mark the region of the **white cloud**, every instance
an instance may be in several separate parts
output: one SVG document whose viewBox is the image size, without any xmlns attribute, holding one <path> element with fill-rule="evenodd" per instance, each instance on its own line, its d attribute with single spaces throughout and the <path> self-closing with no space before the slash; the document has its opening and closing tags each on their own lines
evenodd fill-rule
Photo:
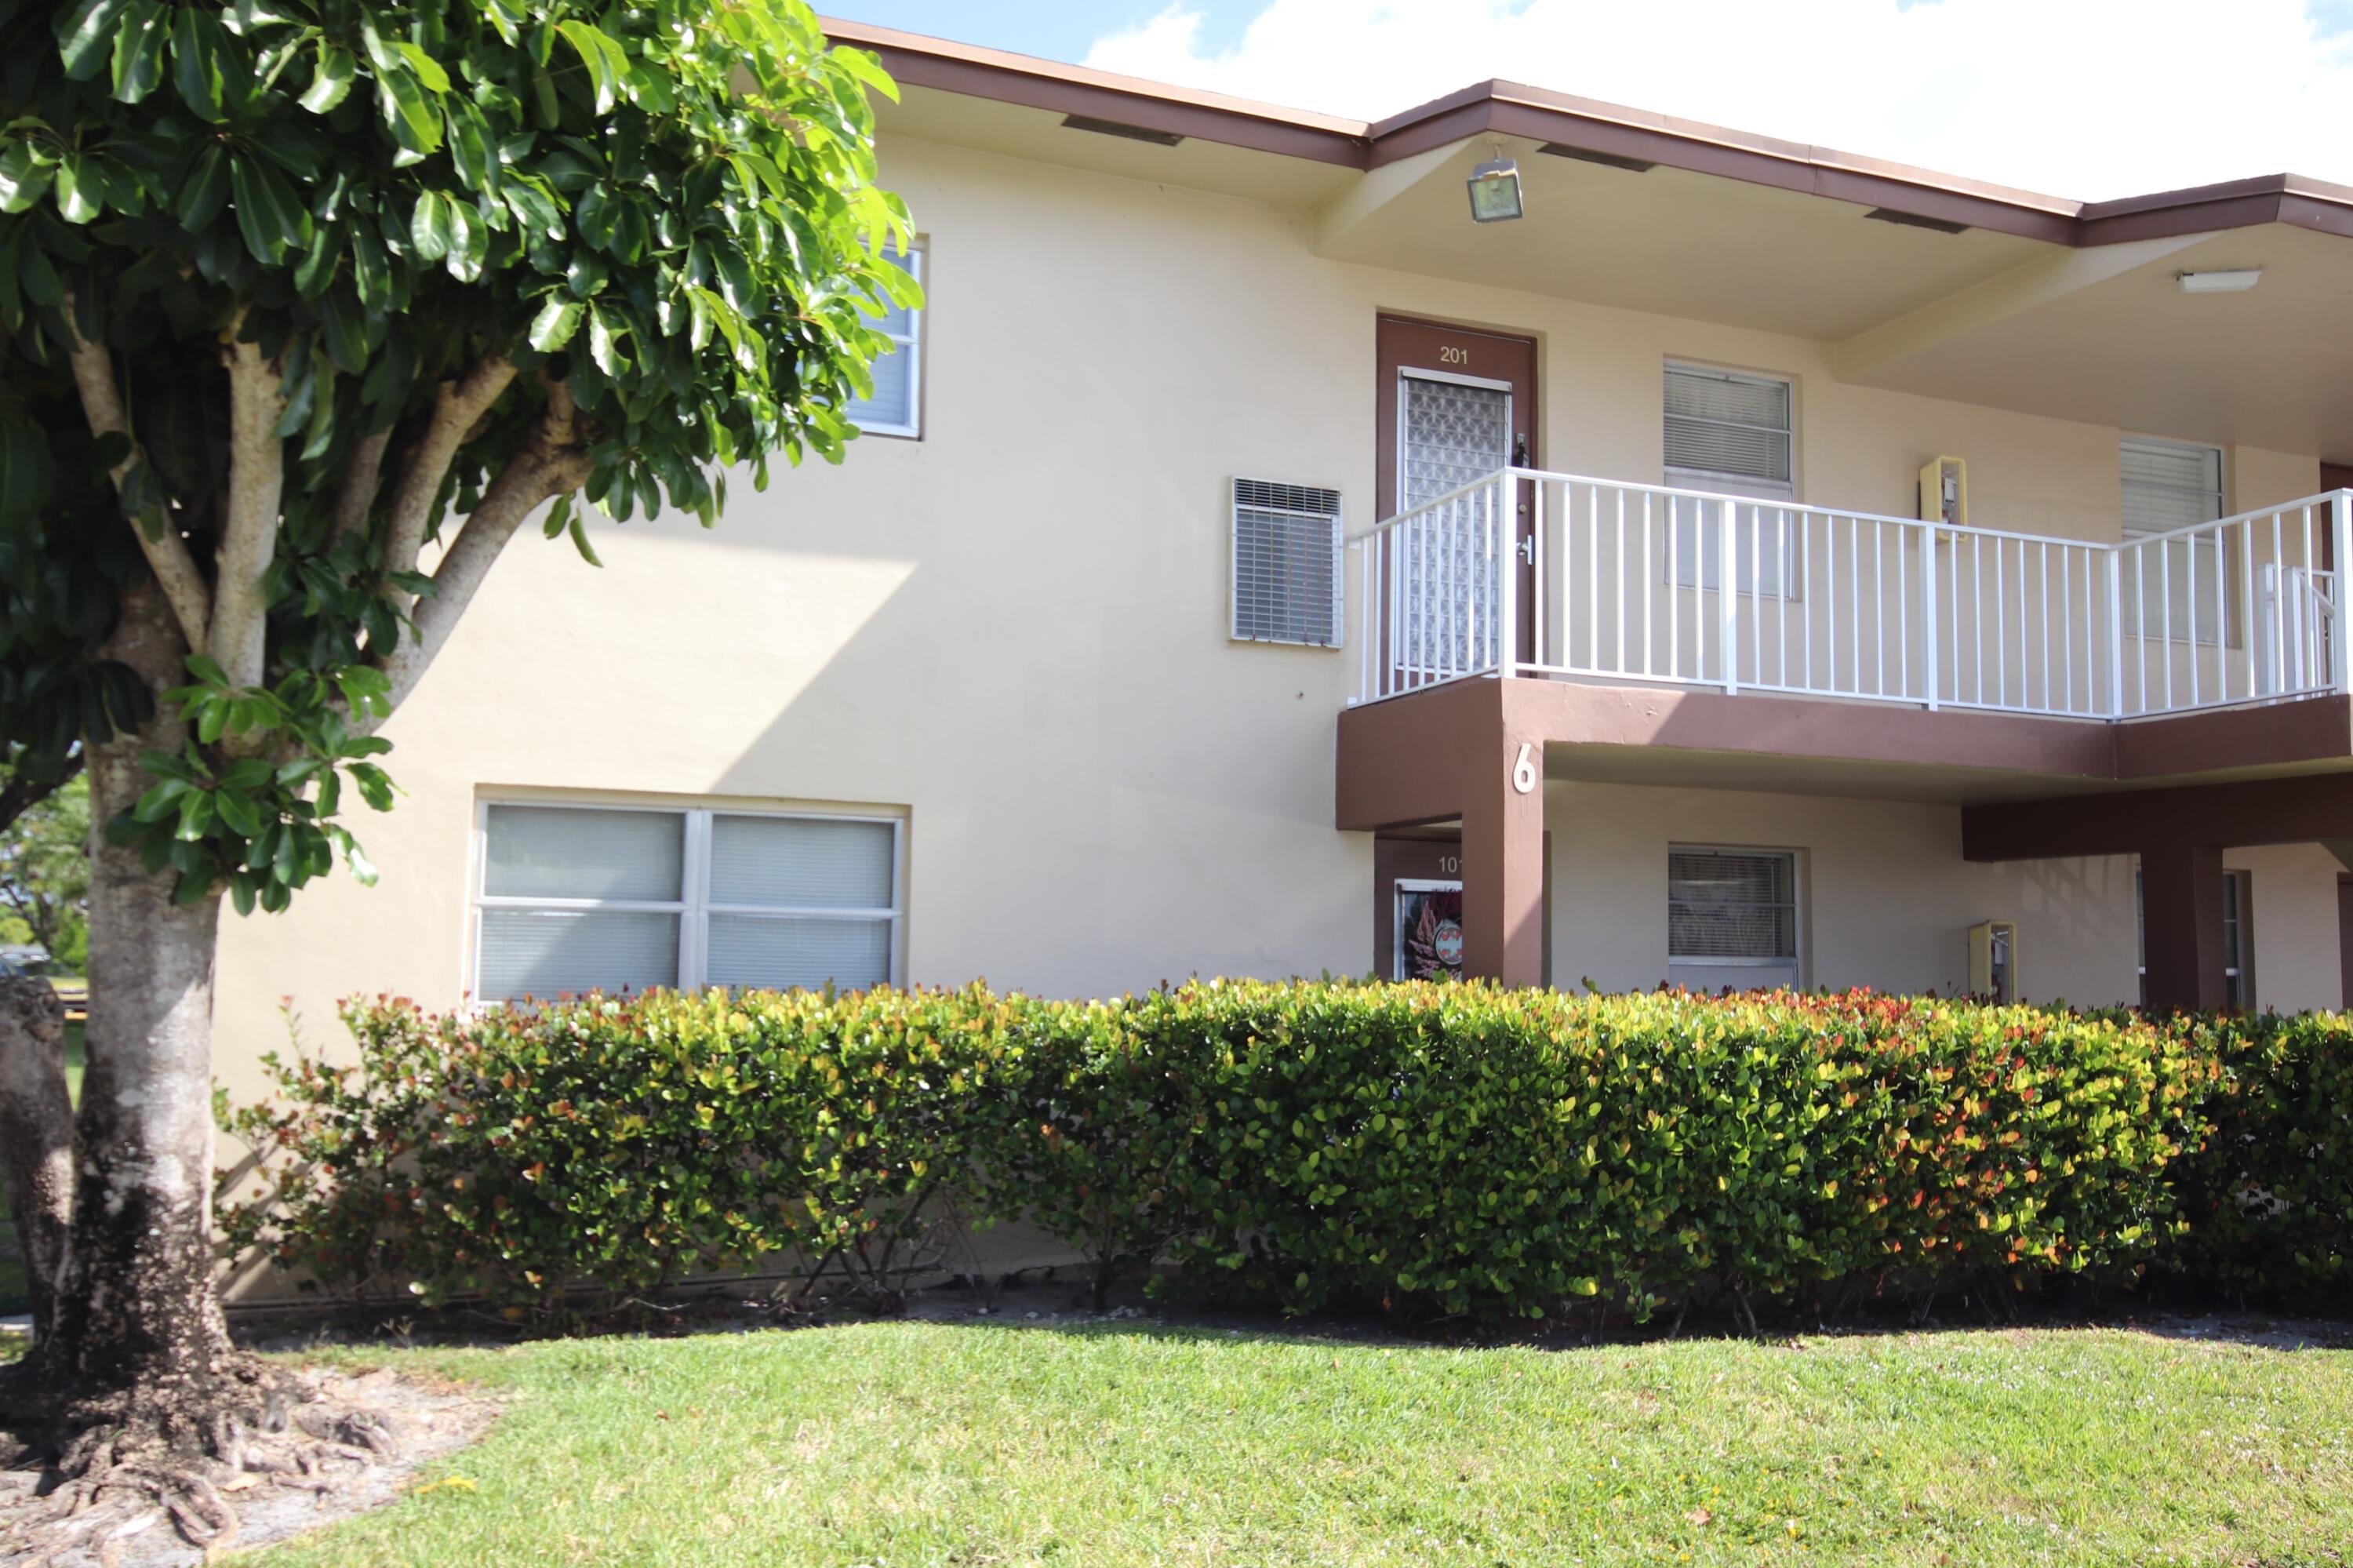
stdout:
<svg viewBox="0 0 2353 1568">
<path fill-rule="evenodd" d="M 1198 16 L 1179 1 L 1143 26 L 1098 40 L 1087 65 L 1334 113 L 1378 118 L 1491 77 L 2052 194 L 2097 199 L 2286 170 L 2353 185 L 2353 35 L 2324 33 L 2299 0 L 1944 0 L 1900 8 L 1891 0 L 1270 0 L 1230 51 L 1205 49 Z"/>
</svg>

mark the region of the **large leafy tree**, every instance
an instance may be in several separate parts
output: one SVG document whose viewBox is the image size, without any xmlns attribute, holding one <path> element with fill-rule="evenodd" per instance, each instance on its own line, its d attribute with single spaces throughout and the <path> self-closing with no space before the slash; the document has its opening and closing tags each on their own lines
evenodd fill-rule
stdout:
<svg viewBox="0 0 2353 1568">
<path fill-rule="evenodd" d="M 719 511 L 727 468 L 844 451 L 844 407 L 886 345 L 871 315 L 913 287 L 885 253 L 906 239 L 904 207 L 876 185 L 868 90 L 891 90 L 871 57 L 829 48 L 802 0 L 80 0 L 67 6 L 0 1 L 0 723 L 36 776 L 87 768 L 93 820 L 87 1080 L 69 1119 L 53 1039 L 30 1004 L 0 1006 L 0 1159 L 35 1272 L 36 1344 L 0 1414 L 93 1476 L 143 1451 L 223 1462 L 275 1393 L 228 1342 L 212 1286 L 208 1020 L 219 906 L 275 911 L 339 859 L 367 876 L 349 808 L 391 806 L 380 723 L 417 686 L 501 553 L 533 514 L 589 554 L 583 515 Z"/>
</svg>

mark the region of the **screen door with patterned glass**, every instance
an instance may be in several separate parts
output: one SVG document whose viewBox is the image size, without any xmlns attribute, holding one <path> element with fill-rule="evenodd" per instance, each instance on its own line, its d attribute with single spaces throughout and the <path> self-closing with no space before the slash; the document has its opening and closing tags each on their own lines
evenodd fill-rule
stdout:
<svg viewBox="0 0 2353 1568">
<path fill-rule="evenodd" d="M 1384 519 L 1409 511 L 1509 466 L 1533 466 L 1536 351 L 1534 340 L 1385 316 L 1378 323 L 1380 456 L 1377 503 Z M 1494 554 L 1508 548 L 1519 577 L 1515 594 L 1522 608 L 1533 604 L 1535 585 L 1527 486 L 1515 486 L 1508 523 L 1475 509 L 1419 524 L 1405 567 L 1385 586 L 1396 607 L 1388 658 L 1405 672 L 1461 662 L 1452 642 L 1472 636 L 1472 663 L 1480 667 L 1495 662 L 1500 587 Z M 1524 608 L 1518 617 L 1517 658 L 1533 658 L 1533 619 Z M 1448 638 L 1452 659 L 1437 658 L 1429 643 Z"/>
</svg>

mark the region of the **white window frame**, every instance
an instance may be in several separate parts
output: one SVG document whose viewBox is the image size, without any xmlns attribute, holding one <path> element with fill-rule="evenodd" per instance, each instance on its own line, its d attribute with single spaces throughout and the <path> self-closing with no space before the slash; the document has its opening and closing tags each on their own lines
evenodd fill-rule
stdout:
<svg viewBox="0 0 2353 1568">
<path fill-rule="evenodd" d="M 1672 949 L 1672 919 L 1669 918 L 1669 968 L 1706 969 L 1734 968 L 1791 969 L 1800 985 L 1806 971 L 1806 917 L 1803 873 L 1800 853 L 1797 849 L 1674 841 L 1668 844 L 1667 904 L 1671 916 L 1673 906 L 1672 857 L 1677 853 L 1708 853 L 1780 858 L 1789 864 L 1790 898 L 1787 906 L 1791 916 L 1792 954 L 1769 958 L 1677 955 Z"/>
<path fill-rule="evenodd" d="M 1661 417 L 1662 450 L 1667 419 L 1696 418 L 1669 414 L 1665 408 L 1668 379 L 1678 372 L 1759 386 L 1785 388 L 1790 422 L 1779 433 L 1787 442 L 1790 479 L 1783 482 L 1662 463 L 1665 487 L 1756 499 L 1761 503 L 1794 506 L 1797 500 L 1797 385 L 1795 377 L 1735 370 L 1694 362 L 1669 359 L 1662 363 Z M 1682 505 L 1694 507 L 1692 548 L 1675 547 L 1662 564 L 1664 587 L 1719 592 L 1722 567 L 1711 581 L 1704 569 L 1715 530 L 1702 503 L 1669 502 L 1669 529 L 1679 534 L 1687 521 L 1677 514 Z M 1767 538 L 1778 530 L 1782 545 L 1778 580 L 1768 587 L 1758 571 L 1754 586 L 1736 582 L 1735 592 L 1752 597 L 1798 602 L 1804 598 L 1799 578 L 1799 527 L 1777 530 L 1778 517 L 1768 519 L 1765 505 L 1753 510 L 1759 551 Z M 1746 545 L 1753 523 L 1747 515 L 1736 521 L 1736 558 Z M 1702 418 L 1701 423 L 1737 425 L 1741 429 L 1764 430 L 1771 428 Z M 1737 557 L 1733 571 L 1740 576 Z"/>
<path fill-rule="evenodd" d="M 925 303 L 910 309 L 907 333 L 884 333 L 904 358 L 908 367 L 908 421 L 903 424 L 886 424 L 852 420 L 862 435 L 911 440 L 922 440 L 923 369 L 929 294 L 926 243 L 920 239 L 912 241 L 903 253 L 911 277 L 925 291 Z"/>
<path fill-rule="evenodd" d="M 465 993 L 479 1005 L 504 1005 L 483 998 L 480 973 L 482 952 L 481 916 L 486 908 L 660 914 L 679 916 L 678 991 L 683 993 L 708 990 L 708 917 L 712 914 L 792 919 L 864 920 L 888 922 L 888 984 L 903 985 L 905 891 L 905 819 L 860 812 L 749 807 L 674 806 L 514 795 L 478 797 L 471 837 Z M 641 812 L 683 818 L 681 898 L 668 901 L 487 895 L 483 890 L 488 870 L 488 822 L 492 807 Z M 709 897 L 712 820 L 719 816 L 887 824 L 892 831 L 891 907 L 714 904 Z"/>
</svg>

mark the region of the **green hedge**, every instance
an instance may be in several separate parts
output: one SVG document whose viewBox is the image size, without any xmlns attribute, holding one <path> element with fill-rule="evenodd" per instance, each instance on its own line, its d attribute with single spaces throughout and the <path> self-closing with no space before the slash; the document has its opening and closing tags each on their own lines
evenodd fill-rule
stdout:
<svg viewBox="0 0 2353 1568">
<path fill-rule="evenodd" d="M 382 1001 L 346 1008 L 359 1064 L 278 1063 L 279 1101 L 236 1119 L 272 1157 L 272 1188 L 231 1214 L 232 1234 L 343 1294 L 481 1295 L 518 1314 L 559 1304 L 570 1291 L 644 1292 L 699 1273 L 822 1263 L 885 1295 L 938 1223 L 1038 1222 L 1092 1260 L 1098 1284 L 1164 1256 L 1198 1284 L 1297 1308 L 1377 1303 L 1415 1314 L 1538 1315 L 1599 1297 L 1644 1314 L 1706 1289 L 1749 1302 L 1891 1285 L 1911 1291 L 2070 1274 L 2123 1280 L 2160 1263 L 2240 1286 L 2342 1274 L 2348 1154 L 2337 1120 L 2353 1090 L 2347 1026 L 2335 1018 L 2154 1026 L 2137 1020 L 1865 993 L 1595 996 L 1459 985 L 1203 984 L 1111 1002 L 1071 1003 L 969 990 L 600 998 L 462 1020 Z"/>
<path fill-rule="evenodd" d="M 2186 1170 L 2181 1186 L 2189 1234 L 2175 1264 L 2188 1276 L 2239 1294 L 2344 1308 L 2343 1288 L 2353 1282 L 2353 1017 L 2338 1013 L 2186 1020 L 2177 1026 L 2219 1070 L 2217 1086 L 2202 1108 L 2211 1127 L 2205 1152 Z"/>
</svg>

